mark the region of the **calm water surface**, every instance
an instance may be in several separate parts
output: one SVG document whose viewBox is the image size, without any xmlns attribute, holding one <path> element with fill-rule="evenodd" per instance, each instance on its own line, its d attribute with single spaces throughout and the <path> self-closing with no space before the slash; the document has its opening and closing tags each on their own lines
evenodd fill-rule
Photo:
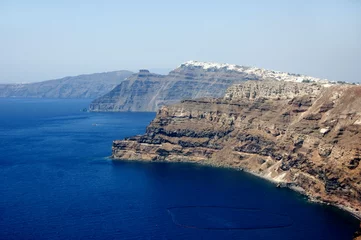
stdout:
<svg viewBox="0 0 361 240">
<path fill-rule="evenodd" d="M 335 208 L 309 203 L 301 196 L 287 189 L 278 189 L 268 182 L 245 173 L 224 169 L 220 169 L 184 164 L 113 162 L 106 158 L 111 154 L 111 140 L 144 133 L 146 125 L 154 118 L 155 113 L 86 113 L 79 110 L 89 105 L 90 100 L 56 100 L 0 99 L 0 239 L 269 239 L 333 239 L 337 240 L 350 239 L 358 224 L 356 220 Z"/>
</svg>

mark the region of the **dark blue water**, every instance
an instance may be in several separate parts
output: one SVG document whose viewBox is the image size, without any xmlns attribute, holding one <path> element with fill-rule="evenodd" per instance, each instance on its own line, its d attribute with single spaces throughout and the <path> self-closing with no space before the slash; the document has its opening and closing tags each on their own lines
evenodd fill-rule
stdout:
<svg viewBox="0 0 361 240">
<path fill-rule="evenodd" d="M 269 239 L 350 239 L 357 226 L 357 221 L 345 213 L 331 207 L 309 203 L 301 196 L 287 189 L 278 189 L 268 182 L 245 173 L 229 170 L 185 164 L 138 163 L 134 162 L 113 162 L 106 158 L 111 154 L 112 140 L 143 133 L 146 126 L 156 114 L 150 113 L 89 113 L 78 111 L 89 104 L 89 100 L 40 100 L 0 99 L 0 239 Z"/>
</svg>

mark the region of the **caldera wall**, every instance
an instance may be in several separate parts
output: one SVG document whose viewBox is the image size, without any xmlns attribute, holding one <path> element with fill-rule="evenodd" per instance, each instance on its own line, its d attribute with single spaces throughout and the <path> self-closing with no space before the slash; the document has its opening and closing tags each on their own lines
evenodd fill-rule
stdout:
<svg viewBox="0 0 361 240">
<path fill-rule="evenodd" d="M 114 141 L 112 158 L 117 159 L 151 161 L 180 161 L 229 167 L 245 170 L 257 175 L 301 191 L 315 200 L 323 201 L 343 208 L 359 216 L 361 215 L 361 168 L 359 164 L 361 151 L 361 86 L 339 85 L 326 88 L 315 83 L 301 83 L 270 81 L 250 81 L 229 88 L 224 98 L 212 99 L 185 100 L 178 104 L 162 107 L 143 135 Z"/>
</svg>

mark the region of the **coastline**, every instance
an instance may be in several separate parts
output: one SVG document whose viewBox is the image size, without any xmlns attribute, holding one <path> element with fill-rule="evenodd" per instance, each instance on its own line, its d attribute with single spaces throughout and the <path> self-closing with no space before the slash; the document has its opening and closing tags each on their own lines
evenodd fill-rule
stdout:
<svg viewBox="0 0 361 240">
<path fill-rule="evenodd" d="M 287 188 L 300 194 L 306 197 L 309 202 L 321 204 L 335 207 L 349 214 L 361 222 L 361 213 L 356 211 L 351 208 L 338 204 L 336 204 L 321 200 L 317 199 L 312 196 L 308 195 L 306 191 L 302 187 L 297 186 L 293 183 L 289 183 L 281 182 L 277 181 L 272 178 L 259 174 L 243 168 L 234 167 L 230 165 L 220 164 L 213 164 L 215 163 L 201 161 L 199 162 L 183 160 L 172 161 L 168 160 L 156 160 L 148 161 L 150 160 L 132 159 L 121 159 L 111 156 L 108 158 L 112 161 L 135 162 L 158 163 L 188 163 L 201 166 L 206 166 L 216 168 L 221 168 L 230 169 L 242 172 L 245 172 L 252 175 L 263 179 L 274 184 L 276 187 Z"/>
</svg>

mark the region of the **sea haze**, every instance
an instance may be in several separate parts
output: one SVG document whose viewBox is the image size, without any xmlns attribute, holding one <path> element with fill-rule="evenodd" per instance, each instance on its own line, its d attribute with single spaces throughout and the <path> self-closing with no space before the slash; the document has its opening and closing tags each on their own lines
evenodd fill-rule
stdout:
<svg viewBox="0 0 361 240">
<path fill-rule="evenodd" d="M 91 113 L 79 111 L 89 105 L 89 100 L 11 99 L 0 99 L 0 239 L 269 239 L 328 239 L 351 239 L 353 233 L 357 228 L 358 222 L 346 213 L 332 207 L 307 202 L 304 197 L 288 189 L 279 189 L 269 182 L 245 173 L 227 169 L 220 169 L 189 164 L 173 163 L 114 162 L 107 158 L 111 153 L 112 140 L 143 133 L 146 127 L 154 117 L 155 113 Z"/>
</svg>

